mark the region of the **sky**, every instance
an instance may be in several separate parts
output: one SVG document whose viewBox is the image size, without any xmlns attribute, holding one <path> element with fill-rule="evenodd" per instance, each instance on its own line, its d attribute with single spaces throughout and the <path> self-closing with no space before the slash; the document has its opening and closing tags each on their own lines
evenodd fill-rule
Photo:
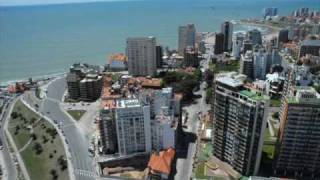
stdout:
<svg viewBox="0 0 320 180">
<path fill-rule="evenodd" d="M 69 3 L 73 3 L 88 2 L 105 1 L 120 1 L 118 0 L 0 0 L 0 6 L 7 6 L 24 5 L 29 5 L 46 4 L 54 4 Z"/>
</svg>

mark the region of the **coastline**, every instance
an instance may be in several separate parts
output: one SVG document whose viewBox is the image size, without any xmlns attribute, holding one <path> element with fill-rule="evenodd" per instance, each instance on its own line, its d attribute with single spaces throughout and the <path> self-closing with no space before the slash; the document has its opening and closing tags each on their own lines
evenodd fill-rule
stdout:
<svg viewBox="0 0 320 180">
<path fill-rule="evenodd" d="M 276 37 L 277 37 L 278 34 L 281 29 L 281 28 L 273 26 L 267 24 L 263 24 L 254 22 L 248 22 L 248 20 L 241 20 L 237 22 L 237 24 L 245 26 L 252 26 L 266 29 L 265 33 L 262 33 L 263 38 L 266 40 L 270 40 Z"/>
<path fill-rule="evenodd" d="M 65 76 L 68 73 L 66 72 L 60 72 L 62 73 L 58 73 L 42 75 L 31 77 L 19 79 L 0 82 L 0 88 L 9 86 L 10 85 L 14 84 L 18 82 L 26 82 L 30 79 L 28 78 L 32 78 L 33 81 L 38 81 L 36 82 L 43 81 L 44 81 L 57 78 Z"/>
<path fill-rule="evenodd" d="M 236 20 L 238 21 L 233 20 L 233 22 L 235 25 L 244 26 L 250 27 L 259 28 L 262 33 L 263 38 L 267 40 L 269 40 L 277 36 L 278 33 L 281 28 L 275 27 L 270 25 L 257 23 L 253 22 L 245 22 L 248 20 Z M 65 76 L 67 72 L 65 71 L 62 72 L 49 74 L 40 75 L 31 77 L 33 81 L 43 81 L 52 79 L 60 77 Z M 6 87 L 9 85 L 11 85 L 17 82 L 26 82 L 28 81 L 30 77 L 25 77 L 25 78 L 10 80 L 4 81 L 0 81 L 0 87 Z M 242 31 L 246 31 L 248 30 L 244 30 Z"/>
</svg>

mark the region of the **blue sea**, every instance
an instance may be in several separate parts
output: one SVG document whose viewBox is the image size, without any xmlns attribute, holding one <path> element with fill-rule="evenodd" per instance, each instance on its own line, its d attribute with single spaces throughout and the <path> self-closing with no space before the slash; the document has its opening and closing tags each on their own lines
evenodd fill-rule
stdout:
<svg viewBox="0 0 320 180">
<path fill-rule="evenodd" d="M 320 10 L 320 0 L 138 0 L 116 1 L 78 4 L 26 6 L 6 7 L 0 7 L 0 82 L 4 82 L 38 76 L 63 72 L 74 62 L 85 62 L 102 65 L 106 63 L 108 56 L 112 53 L 125 52 L 125 41 L 127 37 L 138 36 L 155 36 L 159 44 L 173 48 L 177 48 L 177 32 L 178 26 L 188 23 L 194 23 L 198 31 L 219 31 L 221 23 L 225 20 L 237 20 L 245 18 L 261 17 L 263 7 L 278 7 L 279 14 L 285 15 L 300 7 L 307 7 Z M 243 30 L 247 27 L 235 27 L 239 30 Z"/>
</svg>

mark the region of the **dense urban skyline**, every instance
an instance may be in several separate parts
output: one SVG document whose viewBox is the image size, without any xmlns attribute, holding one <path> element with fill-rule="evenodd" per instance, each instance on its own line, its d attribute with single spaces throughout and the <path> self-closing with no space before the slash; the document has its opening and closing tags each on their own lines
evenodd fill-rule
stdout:
<svg viewBox="0 0 320 180">
<path fill-rule="evenodd" d="M 74 59 L 72 65 L 68 65 L 62 73 L 51 75 L 48 70 L 59 61 L 51 61 L 49 56 L 36 63 L 45 63 L 46 76 L 36 77 L 26 73 L 23 79 L 8 83 L 0 86 L 0 178 L 6 180 L 24 179 L 29 180 L 111 180 L 118 179 L 165 180 L 227 179 L 246 180 L 278 180 L 284 178 L 314 180 L 320 177 L 320 92 L 320 10 L 306 7 L 293 8 L 286 15 L 280 15 L 281 8 L 271 5 L 262 8 L 260 16 L 233 20 L 225 18 L 215 26 L 218 28 L 203 33 L 194 22 L 182 22 L 175 26 L 174 40 L 179 46 L 170 47 L 156 36 L 148 35 L 121 34 L 123 50 L 112 52 L 102 64 Z M 26 9 L 35 9 L 33 16 L 38 17 L 45 12 L 59 12 L 61 7 L 51 9 L 48 5 L 35 8 L 7 8 L 8 11 L 20 12 Z M 67 15 L 58 13 L 63 18 L 75 13 L 68 8 L 79 5 L 65 5 Z M 68 29 L 68 25 L 60 27 L 59 32 L 70 31 L 72 35 L 80 32 Z M 29 42 L 26 47 L 27 51 L 35 51 L 43 53 Z M 79 52 L 86 41 L 72 44 Z M 16 31 L 18 41 L 27 34 L 23 31 Z M 216 7 L 206 4 L 205 10 L 216 11 Z M 31 66 L 31 70 L 37 70 L 36 66 L 28 62 L 21 67 Z M 109 41 L 116 44 L 110 37 L 115 34 L 104 32 Z M 40 33 L 44 40 L 50 37 L 48 33 Z M 237 31 L 237 26 L 250 27 L 242 31 Z M 94 3 L 95 8 L 105 11 L 104 7 Z M 151 25 L 142 21 L 141 29 Z M 94 56 L 94 51 L 87 50 L 89 57 Z M 45 23 L 50 24 L 55 21 L 49 18 Z M 121 27 L 121 21 L 117 21 L 114 26 Z M 65 42 L 57 40 L 56 47 Z M 130 24 L 124 24 L 126 32 Z M 49 48 L 52 56 L 55 48 Z M 84 4 L 82 11 L 90 6 Z M 92 32 L 103 27 L 96 26 Z M 83 23 L 80 17 L 76 23 Z M 16 17 L 25 18 L 17 13 Z M 82 35 L 90 40 L 91 36 Z M 13 41 L 10 45 L 16 45 Z"/>
</svg>

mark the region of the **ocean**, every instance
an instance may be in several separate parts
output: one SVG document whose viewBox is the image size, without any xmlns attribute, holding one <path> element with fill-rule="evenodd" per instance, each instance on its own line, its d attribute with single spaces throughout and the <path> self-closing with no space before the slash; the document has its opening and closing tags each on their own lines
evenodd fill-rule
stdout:
<svg viewBox="0 0 320 180">
<path fill-rule="evenodd" d="M 28 6 L 0 7 L 0 83 L 33 77 L 64 72 L 75 62 L 85 62 L 93 64 L 104 65 L 107 61 L 108 56 L 112 53 L 125 52 L 126 37 L 143 36 L 155 36 L 159 44 L 173 48 L 177 47 L 178 26 L 188 23 L 194 23 L 198 31 L 219 31 L 221 23 L 226 20 L 237 20 L 247 18 L 261 17 L 263 7 L 278 7 L 279 15 L 285 15 L 300 7 L 307 7 L 320 10 L 320 0 L 131 0 L 125 1 L 120 1 L 74 4 Z M 237 26 L 235 30 L 245 30 L 246 27 Z"/>
</svg>

